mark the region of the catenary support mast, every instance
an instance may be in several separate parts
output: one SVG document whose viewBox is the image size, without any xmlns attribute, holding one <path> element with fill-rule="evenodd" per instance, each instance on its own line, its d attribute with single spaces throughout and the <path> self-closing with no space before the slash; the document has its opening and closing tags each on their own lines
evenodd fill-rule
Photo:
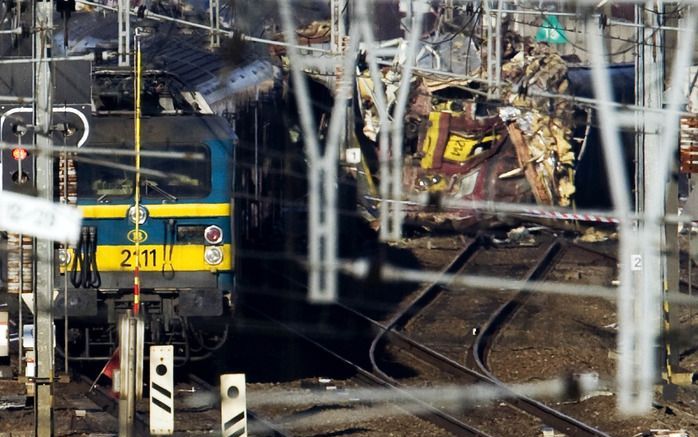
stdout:
<svg viewBox="0 0 698 437">
<path fill-rule="evenodd" d="M 53 298 L 53 242 L 45 239 L 36 239 L 36 286 L 34 292 L 34 330 L 36 361 L 35 388 L 35 435 L 41 437 L 50 437 L 53 433 L 53 417 L 52 413 L 54 360 L 52 302 Z M 48 0 L 34 2 L 34 58 L 39 60 L 34 65 L 34 100 L 33 107 L 34 141 L 38 150 L 36 164 L 36 185 L 39 197 L 53 201 L 53 156 L 51 152 L 51 139 L 50 135 L 52 102 L 50 64 L 53 21 L 53 2 Z"/>
</svg>

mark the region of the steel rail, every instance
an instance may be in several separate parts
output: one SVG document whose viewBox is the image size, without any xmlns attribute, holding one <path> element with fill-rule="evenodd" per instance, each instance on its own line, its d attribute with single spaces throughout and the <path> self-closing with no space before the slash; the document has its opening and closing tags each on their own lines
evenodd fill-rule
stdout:
<svg viewBox="0 0 698 437">
<path fill-rule="evenodd" d="M 543 422 L 572 436 L 584 436 L 607 437 L 607 434 L 532 399 L 514 392 L 488 371 L 476 370 L 465 366 L 402 334 L 398 329 L 403 326 L 439 295 L 445 289 L 440 285 L 433 283 L 424 288 L 410 306 L 394 317 L 385 331 L 380 333 L 374 340 L 371 346 L 371 361 L 375 373 L 396 385 L 401 384 L 380 369 L 376 355 L 379 344 L 386 341 L 406 350 L 415 357 L 461 380 L 485 382 L 496 386 L 505 393 L 510 394 L 505 401 L 521 410 L 540 418 Z M 559 238 L 553 242 L 535 266 L 530 269 L 526 277 L 526 282 L 541 278 L 548 272 L 563 253 Z M 524 288 L 512 300 L 518 300 L 519 305 L 510 305 L 511 300 L 505 304 L 491 317 L 489 321 L 497 320 L 501 322 L 500 329 L 508 322 L 529 294 Z M 443 273 L 462 270 L 469 259 L 478 251 L 472 242 L 462 250 Z M 482 343 L 475 349 L 482 350 L 486 339 L 494 341 L 499 328 L 495 329 L 494 325 L 489 322 L 477 337 Z M 483 244 L 480 240 L 476 245 Z M 491 342 L 487 349 L 491 348 Z"/>
<path fill-rule="evenodd" d="M 488 365 L 489 354 L 497 338 L 503 329 L 522 307 L 531 296 L 531 292 L 523 288 L 513 297 L 499 308 L 482 327 L 481 331 L 475 340 L 469 356 L 469 361 L 476 366 L 480 372 L 502 388 L 510 392 L 512 396 L 511 404 L 540 418 L 548 425 L 557 429 L 572 437 L 609 437 L 607 434 L 557 410 L 551 408 L 543 403 L 527 397 L 519 395 L 512 391 L 500 380 L 493 374 Z M 558 238 L 546 251 L 539 262 L 528 271 L 527 282 L 543 278 L 561 258 L 566 249 Z"/>
<path fill-rule="evenodd" d="M 487 359 L 496 339 L 506 325 L 523 306 L 530 296 L 530 292 L 524 289 L 519 290 L 516 295 L 501 306 L 492 314 L 490 318 L 482 327 L 473 344 L 471 357 L 474 363 L 485 374 L 496 380 L 489 370 L 487 363 Z M 562 251 L 560 240 L 556 240 L 548 248 L 540 260 L 529 271 L 526 276 L 527 281 L 537 280 L 543 277 L 551 268 Z"/>
<path fill-rule="evenodd" d="M 402 326 L 435 299 L 443 290 L 442 286 L 435 282 L 424 287 L 407 307 L 402 311 L 393 317 L 386 327 L 387 330 Z M 440 273 L 440 275 L 456 273 L 462 269 L 468 261 L 472 259 L 485 243 L 485 238 L 482 234 L 478 234 L 473 240 L 469 241 L 466 245 Z"/>
<path fill-rule="evenodd" d="M 332 357 L 338 366 L 346 368 L 354 372 L 354 379 L 366 386 L 380 388 L 393 391 L 395 401 L 390 402 L 396 407 L 411 415 L 432 423 L 456 435 L 478 437 L 493 437 L 465 423 L 448 413 L 440 410 L 389 381 L 366 370 L 361 366 L 342 356 L 314 339 L 283 322 L 249 305 L 243 305 L 259 315 L 279 325 L 289 332 L 293 334 Z M 344 306 L 337 306 L 344 311 L 345 315 L 353 317 L 352 326 L 359 326 L 360 323 L 369 324 L 368 328 L 384 331 L 386 327 L 374 320 Z"/>
<path fill-rule="evenodd" d="M 119 400 L 115 398 L 105 388 L 98 386 L 96 386 L 86 393 L 86 396 L 106 412 L 110 415 L 118 419 L 119 417 Z M 151 436 L 147 419 L 140 413 L 136 411 L 134 423 L 134 437 L 146 437 Z M 86 383 L 91 386 L 93 382 L 88 376 L 79 373 L 78 378 L 79 380 Z"/>
<path fill-rule="evenodd" d="M 397 331 L 396 328 L 402 326 L 417 314 L 438 296 L 443 289 L 438 283 L 433 283 L 423 288 L 406 308 L 394 316 L 373 340 L 370 347 L 369 356 L 374 374 L 382 380 L 396 387 L 405 387 L 401 383 L 381 370 L 376 359 L 376 352 L 378 345 L 381 341 L 386 340 L 409 350 L 415 356 L 426 362 L 438 362 L 442 364 L 439 368 L 459 377 L 466 376 L 472 380 L 482 381 L 481 377 L 475 373 L 450 359 L 418 343 Z M 487 433 L 463 422 L 447 413 L 430 406 L 435 412 L 423 418 L 457 435 L 490 436 Z M 463 268 L 483 246 L 484 238 L 479 234 L 474 240 L 469 241 L 466 245 L 442 271 L 441 274 L 455 273 Z M 444 423 L 440 420 L 443 414 L 450 417 L 452 423 L 458 423 L 459 427 L 453 427 L 451 423 Z"/>
</svg>

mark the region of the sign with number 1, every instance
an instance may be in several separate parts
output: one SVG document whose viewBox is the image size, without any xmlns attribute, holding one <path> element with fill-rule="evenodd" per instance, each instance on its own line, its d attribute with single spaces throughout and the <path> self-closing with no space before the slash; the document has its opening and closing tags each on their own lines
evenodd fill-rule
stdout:
<svg viewBox="0 0 698 437">
<path fill-rule="evenodd" d="M 549 16 L 544 18 L 543 24 L 539 28 L 535 36 L 536 41 L 558 44 L 565 44 L 568 40 L 562 25 L 555 16 Z"/>
</svg>

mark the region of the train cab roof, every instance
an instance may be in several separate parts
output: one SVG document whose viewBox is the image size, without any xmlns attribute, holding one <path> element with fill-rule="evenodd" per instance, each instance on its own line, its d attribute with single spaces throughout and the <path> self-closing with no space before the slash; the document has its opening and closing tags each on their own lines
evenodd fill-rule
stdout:
<svg viewBox="0 0 698 437">
<path fill-rule="evenodd" d="M 135 106 L 134 95 L 134 77 L 132 68 L 108 68 L 96 67 L 89 61 L 55 61 L 53 65 L 53 101 L 65 105 L 91 105 L 92 115 L 125 114 L 133 114 Z M 188 87 L 175 75 L 162 70 L 147 69 L 142 74 L 141 109 L 143 116 L 166 115 L 205 115 L 213 113 L 207 102 L 199 92 Z M 16 98 L 22 104 L 30 99 L 33 91 L 32 67 L 30 63 L 0 65 L 0 94 Z M 91 87 L 85 87 L 85 83 L 91 83 Z"/>
<path fill-rule="evenodd" d="M 166 116 L 144 116 L 141 121 L 141 141 L 149 147 L 165 147 L 169 144 L 197 144 L 212 140 L 225 141 L 236 141 L 236 135 L 228 123 L 224 118 L 216 116 L 200 116 L 192 114 L 174 117 Z M 87 144 L 95 146 L 101 145 L 130 147 L 133 143 L 134 119 L 129 116 L 106 116 L 102 117 L 92 117 L 91 122 L 92 127 L 87 140 Z"/>
<path fill-rule="evenodd" d="M 213 113 L 207 103 L 199 93 L 186 87 L 182 81 L 172 74 L 161 70 L 144 70 L 141 77 L 141 112 L 144 116 L 161 115 L 180 115 L 209 114 Z M 95 69 L 92 74 L 92 110 L 96 114 L 133 113 L 135 108 L 134 77 L 132 69 L 128 68 Z"/>
</svg>

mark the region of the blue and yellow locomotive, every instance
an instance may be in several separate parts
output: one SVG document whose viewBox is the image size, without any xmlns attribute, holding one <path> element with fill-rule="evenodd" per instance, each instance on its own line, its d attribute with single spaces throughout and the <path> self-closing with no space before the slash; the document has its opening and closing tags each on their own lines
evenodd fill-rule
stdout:
<svg viewBox="0 0 698 437">
<path fill-rule="evenodd" d="M 179 360 L 202 358 L 225 342 L 232 307 L 235 276 L 233 222 L 233 189 L 236 136 L 225 119 L 214 114 L 199 94 L 189 90 L 174 76 L 162 71 L 144 71 L 142 77 L 140 132 L 140 153 L 134 150 L 134 83 L 132 70 L 112 69 L 92 70 L 89 103 L 74 102 L 54 110 L 53 144 L 68 146 L 55 155 L 55 179 L 54 194 L 56 201 L 75 204 L 83 213 L 81 237 L 76 246 L 56 245 L 56 254 L 54 315 L 58 318 L 68 317 L 69 356 L 74 360 L 97 360 L 110 356 L 116 346 L 118 315 L 134 306 L 134 285 L 138 282 L 140 309 L 146 320 L 146 342 L 174 344 Z M 9 151 L 4 151 L 2 164 L 4 189 L 14 189 L 32 185 L 32 150 L 15 161 Z M 19 142 L 20 127 L 30 122 L 31 109 L 3 107 L 2 141 Z M 8 257 L 6 265 L 7 291 L 19 291 L 16 278 L 26 292 L 33 274 L 23 264 Z M 7 244 L 10 255 L 22 244 L 24 254 L 32 251 L 30 245 L 10 235 Z M 70 79 L 63 83 L 82 85 L 67 73 Z M 140 174 L 136 178 L 136 155 Z"/>
<path fill-rule="evenodd" d="M 141 310 L 146 316 L 152 341 L 162 341 L 162 335 L 181 346 L 178 350 L 187 358 L 194 351 L 209 350 L 211 344 L 223 341 L 221 326 L 226 326 L 228 310 L 231 306 L 234 277 L 232 210 L 232 190 L 235 137 L 226 120 L 212 113 L 198 94 L 185 89 L 175 77 L 159 71 L 146 72 L 143 76 L 139 191 L 136 187 L 135 154 L 109 155 L 110 151 L 133 150 L 134 117 L 131 111 L 133 104 L 129 91 L 132 74 L 118 70 L 104 70 L 94 74 L 90 132 L 84 145 L 96 153 L 80 153 L 74 164 L 75 170 L 77 205 L 83 212 L 83 227 L 80 242 L 73 250 L 64 250 L 59 256 L 64 265 L 63 274 L 68 275 L 68 316 L 105 317 L 112 323 L 118 313 L 129 308 L 133 303 L 134 277 L 137 263 Z M 195 319 L 223 316 L 220 324 L 210 321 L 196 325 Z M 192 338 L 202 344 L 191 345 Z M 141 195 L 138 203 L 135 198 L 138 191 Z M 109 156 L 109 163 L 104 163 L 104 156 Z"/>
</svg>

